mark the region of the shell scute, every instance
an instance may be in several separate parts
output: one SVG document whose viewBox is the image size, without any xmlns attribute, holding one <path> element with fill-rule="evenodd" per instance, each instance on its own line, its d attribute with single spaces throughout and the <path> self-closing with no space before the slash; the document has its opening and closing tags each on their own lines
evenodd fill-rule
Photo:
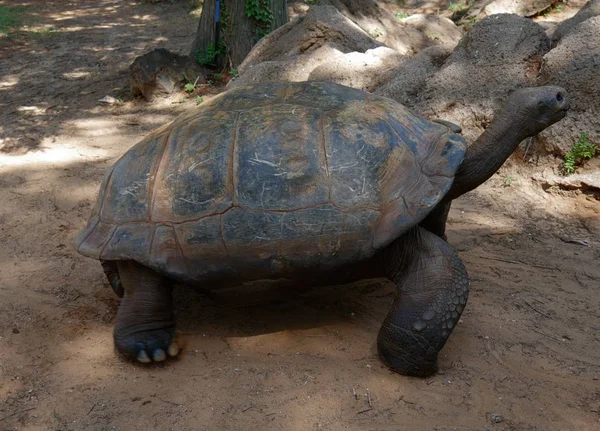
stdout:
<svg viewBox="0 0 600 431">
<path fill-rule="evenodd" d="M 179 222 L 195 219 L 224 211 L 232 205 L 233 193 L 230 152 L 233 145 L 237 113 L 228 113 L 217 119 L 204 116 L 191 119 L 170 132 L 160 166 L 155 180 L 152 204 L 152 220 Z"/>
<path fill-rule="evenodd" d="M 327 176 L 324 168 L 325 158 L 319 123 L 321 115 L 319 111 L 301 106 L 284 104 L 246 111 L 240 114 L 235 161 L 236 204 L 246 208 L 261 210 L 286 210 L 326 203 L 329 198 L 329 189 Z"/>
</svg>

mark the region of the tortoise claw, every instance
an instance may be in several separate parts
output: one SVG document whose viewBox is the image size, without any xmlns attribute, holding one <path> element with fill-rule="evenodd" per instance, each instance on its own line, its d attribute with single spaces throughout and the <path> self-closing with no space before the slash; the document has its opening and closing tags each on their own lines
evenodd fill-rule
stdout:
<svg viewBox="0 0 600 431">
<path fill-rule="evenodd" d="M 142 350 L 138 353 L 137 358 L 138 362 L 143 363 L 151 363 L 152 361 L 148 356 L 148 355 L 145 350 Z"/>
</svg>

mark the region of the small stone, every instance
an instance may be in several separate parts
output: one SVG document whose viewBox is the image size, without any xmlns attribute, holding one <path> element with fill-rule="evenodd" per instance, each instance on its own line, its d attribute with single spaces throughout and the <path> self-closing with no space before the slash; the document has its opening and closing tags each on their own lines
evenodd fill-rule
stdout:
<svg viewBox="0 0 600 431">
<path fill-rule="evenodd" d="M 15 326 L 12 330 L 13 334 L 19 334 L 20 332 L 20 330 L 16 327 Z"/>
<path fill-rule="evenodd" d="M 98 103 L 108 105 L 117 105 L 122 103 L 117 99 L 111 96 L 107 96 L 109 95 L 105 96 L 101 99 L 98 100 Z"/>
<path fill-rule="evenodd" d="M 501 423 L 503 421 L 503 417 L 501 415 L 495 414 L 491 414 L 491 422 L 494 423 Z"/>
</svg>

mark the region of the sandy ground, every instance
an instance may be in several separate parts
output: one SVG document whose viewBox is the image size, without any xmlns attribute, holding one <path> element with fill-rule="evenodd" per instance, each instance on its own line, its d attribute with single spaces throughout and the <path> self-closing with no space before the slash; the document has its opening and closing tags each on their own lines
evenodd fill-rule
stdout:
<svg viewBox="0 0 600 431">
<path fill-rule="evenodd" d="M 600 431 L 600 210 L 599 194 L 539 188 L 526 174 L 543 169 L 538 166 L 505 168 L 482 188 L 456 202 L 450 217 L 449 240 L 459 251 L 472 277 L 471 297 L 463 317 L 440 357 L 441 372 L 429 379 L 406 378 L 388 371 L 378 360 L 375 347 L 376 334 L 392 300 L 392 286 L 380 280 L 324 289 L 290 299 L 257 304 L 213 303 L 182 288 L 177 291 L 179 328 L 186 347 L 181 359 L 156 367 L 139 367 L 116 357 L 112 345 L 112 327 L 119 300 L 107 286 L 98 262 L 81 257 L 71 249 L 71 238 L 84 225 L 105 169 L 131 145 L 181 111 L 194 108 L 194 102 L 173 103 L 177 99 L 153 104 L 127 100 L 126 69 L 135 56 L 160 45 L 184 53 L 197 26 L 186 3 L 175 1 L 153 5 L 130 1 L 91 0 L 87 1 L 0 2 L 2 6 L 29 4 L 33 25 L 20 38 L 0 39 L 0 376 L 0 430 L 264 430 L 489 430 Z M 123 106 L 101 106 L 96 101 L 106 95 L 124 98 Z"/>
</svg>

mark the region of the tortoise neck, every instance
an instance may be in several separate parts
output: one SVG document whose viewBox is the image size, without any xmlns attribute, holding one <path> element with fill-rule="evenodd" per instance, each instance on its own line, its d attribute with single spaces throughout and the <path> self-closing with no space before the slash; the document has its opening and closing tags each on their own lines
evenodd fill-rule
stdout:
<svg viewBox="0 0 600 431">
<path fill-rule="evenodd" d="M 468 147 L 464 160 L 457 171 L 453 185 L 447 197 L 454 199 L 474 189 L 483 183 L 494 174 L 514 151 L 521 141 L 531 135 L 527 129 L 526 116 L 516 115 L 511 106 L 507 106 L 494 120 L 475 142 Z M 514 120 L 521 117 L 522 121 Z"/>
</svg>

